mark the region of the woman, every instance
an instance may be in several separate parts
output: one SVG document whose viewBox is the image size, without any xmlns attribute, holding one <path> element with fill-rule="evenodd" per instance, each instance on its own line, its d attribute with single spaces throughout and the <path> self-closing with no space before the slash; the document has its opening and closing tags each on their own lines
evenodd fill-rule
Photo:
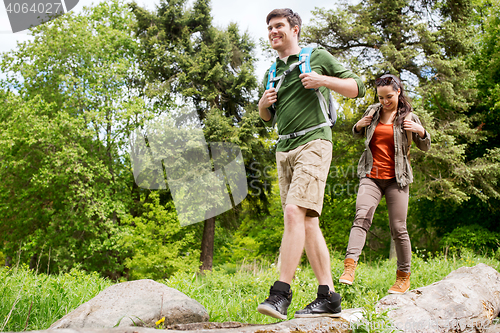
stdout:
<svg viewBox="0 0 500 333">
<path fill-rule="evenodd" d="M 425 131 L 418 117 L 412 112 L 412 108 L 406 97 L 400 79 L 393 75 L 387 73 L 375 81 L 378 97 L 380 102 L 369 107 L 362 118 L 353 126 L 353 136 L 358 137 L 366 136 L 365 148 L 358 165 L 358 175 L 360 182 L 356 205 L 356 214 L 351 231 L 344 264 L 344 271 L 338 282 L 351 285 L 355 276 L 354 272 L 376 209 L 381 199 L 385 195 L 388 208 L 391 235 L 395 242 L 397 257 L 397 264 L 396 283 L 389 289 L 388 293 L 403 293 L 410 289 L 411 245 L 406 226 L 409 194 L 408 188 L 413 179 L 412 171 L 409 161 L 409 151 L 411 140 L 415 141 L 418 148 L 424 151 L 429 150 L 431 142 L 429 133 Z"/>
</svg>

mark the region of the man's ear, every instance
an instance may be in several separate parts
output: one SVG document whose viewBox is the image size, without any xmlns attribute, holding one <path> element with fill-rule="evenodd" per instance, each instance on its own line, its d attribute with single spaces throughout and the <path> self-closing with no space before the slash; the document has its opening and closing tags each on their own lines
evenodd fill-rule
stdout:
<svg viewBox="0 0 500 333">
<path fill-rule="evenodd" d="M 295 25 L 292 30 L 293 30 L 293 31 L 297 36 L 300 30 L 299 26 L 297 25 Z"/>
</svg>

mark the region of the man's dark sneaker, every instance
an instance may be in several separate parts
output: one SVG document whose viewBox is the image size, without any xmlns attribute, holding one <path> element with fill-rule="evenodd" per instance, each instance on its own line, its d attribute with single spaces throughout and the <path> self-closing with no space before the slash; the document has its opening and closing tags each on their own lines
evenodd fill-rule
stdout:
<svg viewBox="0 0 500 333">
<path fill-rule="evenodd" d="M 259 313 L 273 317 L 278 319 L 287 320 L 287 309 L 291 303 L 292 297 L 292 292 L 290 289 L 290 285 L 286 283 L 280 281 L 276 281 L 270 290 L 270 296 L 263 302 L 259 305 L 257 309 Z"/>
<path fill-rule="evenodd" d="M 318 288 L 317 298 L 309 304 L 302 310 L 295 312 L 295 318 L 301 318 L 324 317 L 341 317 L 341 298 L 340 294 L 331 291 L 327 285 L 320 285 Z"/>
</svg>

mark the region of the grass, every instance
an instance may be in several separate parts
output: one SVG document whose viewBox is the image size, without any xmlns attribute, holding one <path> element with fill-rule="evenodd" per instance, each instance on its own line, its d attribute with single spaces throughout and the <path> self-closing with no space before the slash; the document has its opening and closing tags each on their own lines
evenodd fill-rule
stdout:
<svg viewBox="0 0 500 333">
<path fill-rule="evenodd" d="M 11 269 L 2 267 L 0 271 L 0 331 L 6 331 L 19 332 L 25 330 L 41 330 L 46 329 L 54 322 L 95 296 L 101 291 L 113 283 L 101 278 L 95 273 L 89 274 L 76 270 L 72 270 L 67 274 L 53 275 L 39 274 L 25 267 Z"/>
<path fill-rule="evenodd" d="M 0 331 L 44 330 L 64 315 L 95 296 L 101 291 L 114 283 L 95 274 L 89 274 L 76 270 L 55 276 L 38 274 L 24 267 L 17 269 L 0 268 Z M 256 313 L 256 307 L 268 296 L 269 288 L 278 277 L 278 272 L 274 265 L 253 263 L 237 265 L 228 264 L 216 268 L 211 272 L 204 275 L 190 274 L 180 272 L 166 280 L 160 281 L 199 301 L 208 311 L 212 322 L 234 321 L 260 324 L 277 322 L 278 320 Z M 332 271 L 336 288 L 343 298 L 342 308 L 364 308 L 371 324 L 358 327 L 357 332 L 390 332 L 391 328 L 381 329 L 387 326 L 387 316 L 374 313 L 374 306 L 377 301 L 387 295 L 387 290 L 395 281 L 396 261 L 383 260 L 378 262 L 360 263 L 356 272 L 356 280 L 352 287 L 335 283 L 344 268 L 340 254 L 334 254 L 332 261 Z M 469 252 L 462 252 L 461 257 L 439 256 L 429 259 L 417 252 L 412 259 L 412 288 L 424 286 L 440 280 L 452 271 L 463 266 L 474 266 L 481 262 L 500 270 L 499 260 L 477 256 Z M 299 268 L 292 284 L 293 302 L 289 309 L 289 319 L 297 311 L 313 300 L 317 287 L 317 283 L 310 267 L 306 265 Z"/>
<path fill-rule="evenodd" d="M 179 273 L 164 282 L 169 286 L 179 290 L 200 302 L 209 312 L 211 322 L 234 321 L 250 323 L 272 323 L 278 320 L 257 313 L 256 308 L 268 295 L 270 287 L 278 277 L 278 272 L 273 265 L 253 265 L 242 265 L 235 271 L 234 266 L 222 266 L 203 276 Z M 351 308 L 364 308 L 371 313 L 371 317 L 378 317 L 373 313 L 375 302 L 387 295 L 387 291 L 395 281 L 396 269 L 396 260 L 387 260 L 366 264 L 361 262 L 356 271 L 356 280 L 352 286 L 343 285 L 336 282 L 343 271 L 343 261 L 338 254 L 338 258 L 332 258 L 332 272 L 336 289 L 343 297 L 342 307 L 346 309 Z M 498 260 L 480 257 L 468 252 L 463 252 L 461 257 L 448 257 L 438 256 L 429 260 L 419 253 L 414 254 L 412 260 L 412 289 L 418 287 L 425 286 L 442 279 L 452 271 L 463 266 L 474 266 L 481 262 L 487 264 L 499 271 L 500 264 Z M 292 284 L 293 300 L 288 312 L 291 319 L 294 312 L 302 308 L 314 299 L 317 288 L 317 283 L 313 273 L 309 266 L 299 268 Z"/>
</svg>

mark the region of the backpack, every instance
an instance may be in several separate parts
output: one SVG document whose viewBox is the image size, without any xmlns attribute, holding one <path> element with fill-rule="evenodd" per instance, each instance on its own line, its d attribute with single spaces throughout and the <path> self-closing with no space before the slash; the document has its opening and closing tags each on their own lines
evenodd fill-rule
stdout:
<svg viewBox="0 0 500 333">
<path fill-rule="evenodd" d="M 285 135 L 279 135 L 279 140 L 281 140 L 298 137 L 316 129 L 327 126 L 331 128 L 335 125 L 337 118 L 337 112 L 338 106 L 330 91 L 329 94 L 329 102 L 327 103 L 322 93 L 317 89 L 310 89 L 314 90 L 318 98 L 322 112 L 325 118 L 325 122 L 298 132 Z M 276 62 L 272 64 L 269 70 L 268 79 L 266 89 L 267 90 L 273 87 L 275 82 L 278 82 L 276 86 L 276 92 L 278 92 L 285 77 L 297 67 L 299 67 L 301 73 L 310 73 L 311 71 L 310 60 L 313 49 L 312 47 L 305 47 L 307 48 L 302 48 L 299 54 L 299 61 L 290 65 L 290 66 L 283 74 L 276 78 Z M 276 122 L 277 116 L 275 112 L 272 124 L 273 127 Z"/>
</svg>

